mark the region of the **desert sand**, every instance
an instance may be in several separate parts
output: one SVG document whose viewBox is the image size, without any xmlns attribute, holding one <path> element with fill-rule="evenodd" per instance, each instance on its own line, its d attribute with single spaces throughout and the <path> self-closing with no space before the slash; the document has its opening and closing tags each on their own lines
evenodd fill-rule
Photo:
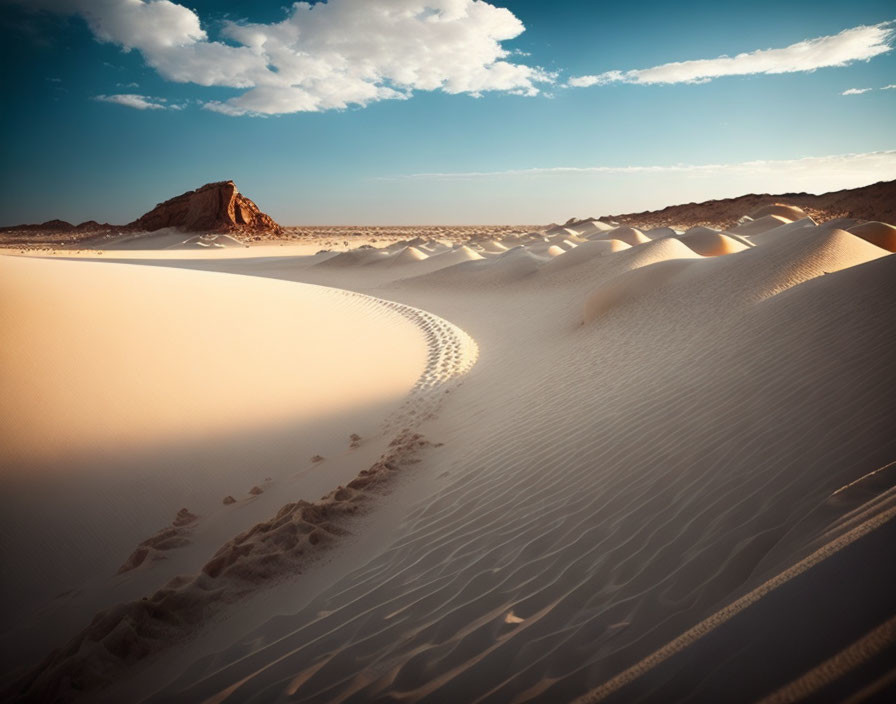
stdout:
<svg viewBox="0 0 896 704">
<path fill-rule="evenodd" d="M 385 701 L 477 702 L 842 700 L 887 692 L 896 648 L 896 568 L 890 558 L 896 533 L 896 368 L 891 330 L 896 322 L 896 259 L 889 225 L 846 218 L 818 222 L 792 202 L 743 212 L 723 226 L 616 225 L 599 220 L 572 221 L 540 230 L 386 233 L 320 252 L 308 245 L 171 249 L 170 233 L 109 247 L 19 252 L 0 257 L 0 303 L 5 335 L 0 382 L 4 402 L 2 563 L 4 572 L 3 692 L 26 701 L 170 702 Z"/>
</svg>

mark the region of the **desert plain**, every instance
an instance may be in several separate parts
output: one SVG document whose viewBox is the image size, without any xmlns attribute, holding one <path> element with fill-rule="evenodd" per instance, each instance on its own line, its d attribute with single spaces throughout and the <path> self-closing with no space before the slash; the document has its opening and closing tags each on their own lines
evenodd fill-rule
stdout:
<svg viewBox="0 0 896 704">
<path fill-rule="evenodd" d="M 178 702 L 694 702 L 885 701 L 896 685 L 896 354 L 896 228 L 891 223 L 894 182 L 818 197 L 790 193 L 545 225 L 410 227 L 279 227 L 224 181 L 205 188 L 227 192 L 223 211 L 191 205 L 203 188 L 128 228 L 35 226 L 4 231 L 0 256 L 0 433 L 3 698 L 13 701 Z"/>
</svg>

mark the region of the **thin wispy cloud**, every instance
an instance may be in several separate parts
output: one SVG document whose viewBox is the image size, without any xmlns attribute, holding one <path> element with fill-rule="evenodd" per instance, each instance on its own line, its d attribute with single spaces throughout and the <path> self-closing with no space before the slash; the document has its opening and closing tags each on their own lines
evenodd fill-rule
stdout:
<svg viewBox="0 0 896 704">
<path fill-rule="evenodd" d="M 96 95 L 93 99 L 97 101 L 115 104 L 140 110 L 178 110 L 183 109 L 181 105 L 168 103 L 165 99 L 135 94 L 114 94 L 110 95 Z"/>
<path fill-rule="evenodd" d="M 896 178 L 896 149 L 866 153 L 834 155 L 785 160 L 758 160 L 726 164 L 681 164 L 659 165 L 595 166 L 578 167 L 570 166 L 538 167 L 497 171 L 444 172 L 420 173 L 380 177 L 383 180 L 422 179 L 438 180 L 467 179 L 486 179 L 508 177 L 532 177 L 645 174 L 689 174 L 705 176 L 772 173 L 776 175 L 806 173 L 825 171 L 830 173 L 859 172 L 867 174 L 868 180 Z"/>
<path fill-rule="evenodd" d="M 859 95 L 878 90 L 887 90 L 896 89 L 896 84 L 892 84 L 878 88 L 855 88 L 847 89 L 840 94 L 846 96 L 855 95 Z"/>
<path fill-rule="evenodd" d="M 224 101 L 205 101 L 204 108 L 231 115 L 268 115 L 363 106 L 384 99 L 407 99 L 416 91 L 442 91 L 446 93 L 478 95 L 491 90 L 532 96 L 539 92 L 539 84 L 553 82 L 553 75 L 539 68 L 512 61 L 512 53 L 501 44 L 520 35 L 526 28 L 512 12 L 479 0 L 391 0 L 387 4 L 365 0 L 335 0 L 314 4 L 299 2 L 292 5 L 284 21 L 266 24 L 224 21 L 219 42 L 210 39 L 193 10 L 171 1 L 115 0 L 28 0 L 28 6 L 83 16 L 97 40 L 117 45 L 126 51 L 136 50 L 163 78 L 176 82 L 244 89 L 243 93 Z"/>
<path fill-rule="evenodd" d="M 846 66 L 859 61 L 866 61 L 892 50 L 896 30 L 892 21 L 873 25 L 854 27 L 833 35 L 804 40 L 783 48 L 757 50 L 732 56 L 720 56 L 716 58 L 668 63 L 644 69 L 607 71 L 599 74 L 571 77 L 566 84 L 572 87 L 585 87 L 618 83 L 650 85 L 688 83 L 704 83 L 720 77 L 762 74 L 777 74 L 814 71 L 821 68 Z"/>
</svg>

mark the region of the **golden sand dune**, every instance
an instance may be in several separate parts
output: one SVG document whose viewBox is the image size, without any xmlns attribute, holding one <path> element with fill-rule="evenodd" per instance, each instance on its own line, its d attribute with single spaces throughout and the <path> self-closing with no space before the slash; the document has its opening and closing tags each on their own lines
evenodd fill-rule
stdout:
<svg viewBox="0 0 896 704">
<path fill-rule="evenodd" d="M 413 329 L 398 322 L 389 347 L 373 349 L 377 378 L 367 379 L 368 370 L 356 364 L 352 338 L 382 336 L 384 328 L 362 301 L 318 288 L 168 269 L 2 257 L 0 283 L 5 334 L 16 343 L 3 345 L 0 384 L 7 409 L 14 409 L 3 425 L 4 466 L 41 459 L 57 460 L 105 448 L 137 447 L 210 432 L 224 432 L 250 424 L 297 420 L 384 398 L 415 378 L 414 365 L 422 363 L 422 346 Z M 288 325 L 286 315 L 302 320 L 300 325 Z M 316 370 L 313 375 L 294 372 L 303 368 Z M 397 349 L 409 356 L 392 360 Z"/>
<path fill-rule="evenodd" d="M 641 231 L 636 228 L 628 227 L 619 227 L 591 237 L 591 239 L 613 239 L 622 241 L 632 246 L 645 243 L 652 241 L 644 235 Z"/>
<path fill-rule="evenodd" d="M 747 216 L 754 220 L 770 215 L 781 217 L 789 221 L 795 221 L 807 217 L 807 213 L 799 207 L 780 203 L 774 203 L 772 204 L 758 207 L 748 212 Z"/>
<path fill-rule="evenodd" d="M 743 236 L 755 236 L 789 223 L 793 220 L 777 215 L 765 215 L 757 219 L 748 219 L 737 225 L 726 230 L 726 233 Z"/>
<path fill-rule="evenodd" d="M 866 222 L 848 228 L 848 231 L 864 239 L 877 246 L 892 252 L 896 252 L 896 227 L 885 223 L 877 222 Z"/>
<path fill-rule="evenodd" d="M 701 231 L 689 231 L 680 236 L 680 240 L 697 253 L 706 256 L 719 256 L 745 250 L 748 246 L 730 236 L 703 228 L 694 228 Z"/>
</svg>

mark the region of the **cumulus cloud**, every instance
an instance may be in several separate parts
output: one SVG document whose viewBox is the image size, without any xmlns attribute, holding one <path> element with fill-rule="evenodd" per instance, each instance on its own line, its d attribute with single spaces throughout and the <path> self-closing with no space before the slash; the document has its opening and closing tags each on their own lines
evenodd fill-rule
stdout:
<svg viewBox="0 0 896 704">
<path fill-rule="evenodd" d="M 177 110 L 182 109 L 182 105 L 170 104 L 164 99 L 134 94 L 113 94 L 111 95 L 100 95 L 94 96 L 94 100 L 125 106 L 140 110 L 148 110 L 171 109 Z"/>
<path fill-rule="evenodd" d="M 533 176 L 567 176 L 608 175 L 617 176 L 631 174 L 686 175 L 714 177 L 736 175 L 770 175 L 781 176 L 820 173 L 832 175 L 859 175 L 870 180 L 896 178 L 896 150 L 863 153 L 835 155 L 785 160 L 761 160 L 724 164 L 696 164 L 595 166 L 577 167 L 571 166 L 541 167 L 485 172 L 458 172 L 420 173 L 401 176 L 383 177 L 387 179 L 480 179 L 500 177 Z"/>
<path fill-rule="evenodd" d="M 29 6 L 83 16 L 97 40 L 117 44 L 126 51 L 135 50 L 162 76 L 171 81 L 245 89 L 241 94 L 227 100 L 206 102 L 205 107 L 230 115 L 287 113 L 361 106 L 380 100 L 407 98 L 416 90 L 478 95 L 489 90 L 528 95 L 538 94 L 538 84 L 552 82 L 555 77 L 544 70 L 509 60 L 512 54 L 501 45 L 525 31 L 522 22 L 509 11 L 478 0 L 339 0 L 313 4 L 296 2 L 283 21 L 269 24 L 224 22 L 221 41 L 210 40 L 194 11 L 169 0 L 29 0 Z"/>
<path fill-rule="evenodd" d="M 896 89 L 896 84 L 891 84 L 881 88 L 881 90 L 889 90 Z"/>
<path fill-rule="evenodd" d="M 645 84 L 703 83 L 724 76 L 810 72 L 820 68 L 845 66 L 857 61 L 867 61 L 874 57 L 891 51 L 896 30 L 892 21 L 847 29 L 838 34 L 805 40 L 780 49 L 762 49 L 730 57 L 725 56 L 709 59 L 667 63 L 650 68 L 624 71 L 614 70 L 598 74 L 571 77 L 566 84 L 572 87 L 585 87 L 618 83 Z"/>
</svg>

